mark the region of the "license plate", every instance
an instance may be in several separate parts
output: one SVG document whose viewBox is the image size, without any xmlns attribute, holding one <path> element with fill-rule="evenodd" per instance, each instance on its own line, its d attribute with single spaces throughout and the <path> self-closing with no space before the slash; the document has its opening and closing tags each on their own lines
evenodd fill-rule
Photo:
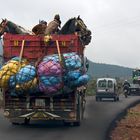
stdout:
<svg viewBox="0 0 140 140">
<path fill-rule="evenodd" d="M 35 102 L 35 106 L 40 107 L 45 107 L 45 99 L 36 99 Z"/>
</svg>

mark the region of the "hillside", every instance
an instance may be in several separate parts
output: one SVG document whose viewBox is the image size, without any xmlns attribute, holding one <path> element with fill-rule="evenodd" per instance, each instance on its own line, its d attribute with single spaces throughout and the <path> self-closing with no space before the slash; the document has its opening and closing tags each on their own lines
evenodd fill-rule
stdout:
<svg viewBox="0 0 140 140">
<path fill-rule="evenodd" d="M 88 74 L 93 77 L 98 77 L 96 78 L 101 77 L 107 77 L 105 76 L 112 77 L 127 78 L 131 77 L 132 71 L 132 69 L 130 68 L 125 67 L 121 66 L 108 64 L 96 63 L 89 61 L 89 67 Z"/>
</svg>

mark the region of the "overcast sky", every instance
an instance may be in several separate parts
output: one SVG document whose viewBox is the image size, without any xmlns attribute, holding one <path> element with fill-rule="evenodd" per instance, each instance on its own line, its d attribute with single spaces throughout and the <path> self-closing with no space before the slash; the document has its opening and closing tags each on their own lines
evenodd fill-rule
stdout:
<svg viewBox="0 0 140 140">
<path fill-rule="evenodd" d="M 31 29 L 34 25 L 38 23 L 39 19 L 48 21 L 52 20 L 55 14 L 60 14 L 62 25 L 71 17 L 77 17 L 79 14 L 87 26 L 92 32 L 92 40 L 90 44 L 86 48 L 85 53 L 88 59 L 95 62 L 112 64 L 130 67 L 135 68 L 140 66 L 140 0 L 49 0 L 17 0 L 0 0 L 0 18 L 6 18 L 26 28 Z"/>
</svg>

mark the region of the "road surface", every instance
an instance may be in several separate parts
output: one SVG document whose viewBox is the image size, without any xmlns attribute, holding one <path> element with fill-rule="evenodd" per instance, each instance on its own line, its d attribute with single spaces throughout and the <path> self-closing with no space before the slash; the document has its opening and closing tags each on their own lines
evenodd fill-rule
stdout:
<svg viewBox="0 0 140 140">
<path fill-rule="evenodd" d="M 30 125 L 27 126 L 23 125 L 11 125 L 3 116 L 1 111 L 0 116 L 0 140 L 105 140 L 105 135 L 110 123 L 111 123 L 116 116 L 118 114 L 121 112 L 128 106 L 134 102 L 140 100 L 140 96 L 131 96 L 125 99 L 122 95 L 119 102 L 115 102 L 108 100 L 103 101 L 101 102 L 97 102 L 95 101 L 95 97 L 88 97 L 86 107 L 85 118 L 82 123 L 83 124 L 79 127 L 69 127 L 63 126 L 63 124 L 59 122 L 57 124 L 51 123 L 47 124 L 41 123 L 34 123 Z"/>
</svg>

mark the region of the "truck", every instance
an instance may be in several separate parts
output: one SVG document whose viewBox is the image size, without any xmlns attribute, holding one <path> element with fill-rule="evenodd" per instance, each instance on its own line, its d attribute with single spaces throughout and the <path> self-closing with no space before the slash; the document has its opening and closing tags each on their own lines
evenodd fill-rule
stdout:
<svg viewBox="0 0 140 140">
<path fill-rule="evenodd" d="M 131 94 L 134 95 L 139 95 L 140 93 L 140 69 L 137 68 L 133 70 L 132 73 L 132 84 L 130 84 L 129 91 L 130 96 Z"/>
<path fill-rule="evenodd" d="M 24 94 L 22 97 L 18 96 L 11 96 L 11 90 L 7 88 L 3 88 L 4 108 L 4 116 L 13 124 L 28 124 L 33 121 L 53 121 L 57 120 L 62 121 L 67 125 L 79 126 L 84 116 L 84 113 L 86 100 L 85 98 L 86 86 L 82 86 L 77 88 L 69 89 L 71 88 L 64 89 L 64 87 L 56 93 L 52 94 L 42 94 L 38 96 L 34 95 Z M 62 55 L 63 53 L 74 52 L 78 54 L 83 62 L 83 64 L 81 68 L 84 73 L 84 52 L 85 46 L 81 42 L 78 35 L 74 34 L 62 35 L 52 34 L 48 42 L 48 36 L 26 35 L 22 35 L 6 33 L 3 37 L 3 54 L 4 62 L 6 62 L 12 58 L 18 56 L 22 53 L 22 57 L 28 59 L 31 63 L 35 63 L 41 58 L 46 55 L 58 54 Z M 24 45 L 22 44 L 24 39 Z"/>
</svg>

